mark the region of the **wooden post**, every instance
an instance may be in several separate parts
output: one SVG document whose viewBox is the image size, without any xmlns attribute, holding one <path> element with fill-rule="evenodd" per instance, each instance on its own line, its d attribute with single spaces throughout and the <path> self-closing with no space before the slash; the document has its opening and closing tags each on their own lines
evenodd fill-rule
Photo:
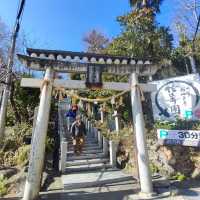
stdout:
<svg viewBox="0 0 200 200">
<path fill-rule="evenodd" d="M 30 159 L 29 164 L 28 174 L 25 186 L 23 200 L 34 200 L 38 197 L 40 189 L 40 186 L 43 168 L 44 159 L 45 151 L 45 144 L 47 132 L 49 118 L 50 106 L 51 102 L 52 84 L 53 86 L 52 81 L 53 73 L 51 69 L 47 68 L 45 75 L 44 83 L 41 92 L 40 102 L 38 112 L 36 124 L 32 140 L 31 149 Z"/>
<path fill-rule="evenodd" d="M 137 155 L 139 171 L 141 189 L 141 193 L 147 194 L 148 195 L 153 193 L 152 181 L 151 174 L 149 166 L 149 161 L 147 149 L 145 131 L 144 121 L 141 102 L 140 92 L 138 88 L 138 79 L 136 73 L 131 74 L 131 101 L 132 105 L 133 121 L 135 130 L 137 150 L 138 150 Z"/>
<path fill-rule="evenodd" d="M 2 140 L 4 136 L 6 121 L 7 108 L 9 99 L 11 83 L 12 81 L 12 71 L 14 60 L 15 55 L 16 43 L 19 31 L 20 31 L 20 24 L 22 19 L 22 15 L 24 8 L 25 4 L 25 0 L 24 1 L 20 1 L 19 8 L 18 10 L 13 32 L 12 31 L 11 40 L 11 45 L 9 51 L 8 57 L 8 61 L 6 67 L 7 74 L 6 75 L 6 82 L 1 100 L 0 117 L 0 139 L 2 142 Z"/>
</svg>

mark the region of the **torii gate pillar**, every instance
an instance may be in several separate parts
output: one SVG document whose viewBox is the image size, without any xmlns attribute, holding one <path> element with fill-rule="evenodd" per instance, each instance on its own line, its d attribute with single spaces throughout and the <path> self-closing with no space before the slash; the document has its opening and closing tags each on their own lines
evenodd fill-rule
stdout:
<svg viewBox="0 0 200 200">
<path fill-rule="evenodd" d="M 144 119 L 142 109 L 140 92 L 137 86 L 138 86 L 138 78 L 136 73 L 132 73 L 131 76 L 131 100 L 132 106 L 133 120 L 136 137 L 137 152 L 139 173 L 141 190 L 141 193 L 145 195 L 145 194 L 149 196 L 149 195 L 153 194 L 153 190 L 151 174 L 149 166 L 149 161 L 147 149 L 146 139 L 145 130 Z"/>
<path fill-rule="evenodd" d="M 28 175 L 25 186 L 23 200 L 36 200 L 39 194 L 43 167 L 45 151 L 45 144 L 48 126 L 50 108 L 51 100 L 51 96 L 53 84 L 52 82 L 53 72 L 50 68 L 47 68 L 46 71 L 44 80 L 41 92 L 40 102 L 38 112 L 35 128 L 33 134 L 31 149 L 30 159 L 29 164 Z"/>
</svg>

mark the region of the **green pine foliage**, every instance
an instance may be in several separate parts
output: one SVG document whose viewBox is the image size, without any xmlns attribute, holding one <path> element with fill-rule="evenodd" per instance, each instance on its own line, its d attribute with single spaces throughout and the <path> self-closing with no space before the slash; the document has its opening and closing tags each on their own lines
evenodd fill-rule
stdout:
<svg viewBox="0 0 200 200">
<path fill-rule="evenodd" d="M 156 129 L 160 129 L 177 130 L 200 130 L 200 122 L 198 121 L 190 121 L 177 119 L 177 120 L 172 122 L 166 121 L 159 121 L 155 122 L 154 126 Z"/>
<path fill-rule="evenodd" d="M 136 10 L 124 15 L 117 18 L 117 20 L 122 28 L 122 33 L 112 41 L 106 50 L 107 53 L 116 55 L 120 55 L 129 56 L 138 59 L 150 59 L 156 61 L 160 61 L 164 59 L 169 58 L 172 50 L 172 44 L 173 38 L 169 31 L 170 31 L 168 27 L 159 27 L 155 20 L 155 16 L 152 9 L 150 8 L 148 9 L 144 9 Z"/>
</svg>

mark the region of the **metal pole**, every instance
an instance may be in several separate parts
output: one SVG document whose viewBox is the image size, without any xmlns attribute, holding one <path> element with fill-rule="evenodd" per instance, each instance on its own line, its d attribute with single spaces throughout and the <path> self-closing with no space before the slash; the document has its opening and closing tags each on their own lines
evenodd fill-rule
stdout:
<svg viewBox="0 0 200 200">
<path fill-rule="evenodd" d="M 9 52 L 8 60 L 7 65 L 7 72 L 6 83 L 3 94 L 2 98 L 2 102 L 0 112 L 0 140 L 3 138 L 5 129 L 5 124 L 7 108 L 8 101 L 9 97 L 11 81 L 12 77 L 12 72 L 14 56 L 16 44 L 16 41 L 20 27 L 20 23 L 25 3 L 25 0 L 21 0 L 18 11 L 16 19 L 16 21 L 11 39 L 11 46 Z"/>
<path fill-rule="evenodd" d="M 132 105 L 133 121 L 135 129 L 136 139 L 137 151 L 138 149 L 137 155 L 139 171 L 140 182 L 141 188 L 141 193 L 146 194 L 148 195 L 153 193 L 152 181 L 151 174 L 149 166 L 149 161 L 147 149 L 145 132 L 145 128 L 143 115 L 141 101 L 140 92 L 138 88 L 137 89 L 138 79 L 136 73 L 132 73 L 131 78 L 131 101 Z"/>
<path fill-rule="evenodd" d="M 50 80 L 50 83 L 48 83 L 44 84 L 43 88 L 42 88 L 40 101 L 37 118 L 31 145 L 31 151 L 29 165 L 28 174 L 25 186 L 23 200 L 34 200 L 38 197 L 40 189 L 40 184 L 42 175 L 44 159 L 45 151 L 45 144 L 48 126 L 50 107 L 51 103 L 52 83 L 53 71 L 49 68 L 47 68 L 45 76 L 45 80 Z"/>
</svg>

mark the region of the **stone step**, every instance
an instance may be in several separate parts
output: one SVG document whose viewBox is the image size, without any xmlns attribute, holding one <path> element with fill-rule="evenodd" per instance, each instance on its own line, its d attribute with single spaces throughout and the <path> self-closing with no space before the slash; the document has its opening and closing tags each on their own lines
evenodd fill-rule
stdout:
<svg viewBox="0 0 200 200">
<path fill-rule="evenodd" d="M 76 172 L 91 171 L 93 171 L 103 169 L 111 168 L 111 166 L 108 162 L 107 164 L 103 163 L 98 163 L 94 164 L 90 164 L 82 165 L 74 166 L 66 167 L 65 172 L 69 173 Z"/>
<path fill-rule="evenodd" d="M 82 153 L 83 154 L 92 154 L 101 153 L 104 151 L 101 149 L 85 149 L 87 150 L 83 150 Z M 74 153 L 74 151 L 68 151 L 67 154 L 67 156 L 73 155 Z"/>
<path fill-rule="evenodd" d="M 87 138 L 84 140 L 90 142 L 95 141 L 95 138 Z M 72 138 L 71 138 L 69 139 L 68 140 L 68 141 L 72 141 Z"/>
<path fill-rule="evenodd" d="M 84 144 L 83 148 L 84 147 L 98 147 L 99 146 L 98 143 L 94 143 L 92 144 Z M 68 148 L 73 148 L 73 144 L 68 144 Z"/>
<path fill-rule="evenodd" d="M 106 170 L 87 172 L 82 172 L 69 174 L 65 174 L 61 176 L 62 184 L 63 182 L 64 189 L 68 190 L 69 189 L 74 189 L 91 187 L 100 186 L 108 184 L 112 184 L 122 182 L 129 181 L 133 182 L 135 181 L 131 175 L 126 174 L 119 170 L 107 169 Z"/>
<path fill-rule="evenodd" d="M 85 146 L 84 145 L 83 150 L 100 150 L 101 148 L 100 147 L 95 145 L 96 146 Z M 73 145 L 72 147 L 68 148 L 68 151 L 73 151 L 74 149 Z"/>
<path fill-rule="evenodd" d="M 85 139 L 85 142 L 92 143 L 93 143 L 97 140 L 94 138 L 92 139 Z M 69 142 L 70 142 L 74 141 L 71 139 L 66 140 Z"/>
<path fill-rule="evenodd" d="M 84 143 L 84 145 L 88 145 L 89 146 L 94 145 L 94 146 L 99 144 L 97 142 L 93 142 L 87 143 L 88 142 Z M 73 143 L 68 143 L 69 146 L 73 146 Z"/>
<path fill-rule="evenodd" d="M 97 144 L 97 141 L 93 140 L 91 141 L 85 141 L 85 144 Z M 68 141 L 67 140 L 68 144 L 73 144 L 73 141 Z"/>
<path fill-rule="evenodd" d="M 85 154 L 77 156 L 76 155 L 70 156 L 67 157 L 67 161 L 80 160 L 88 159 L 92 159 L 105 158 L 105 155 L 103 153 L 99 153 L 97 154 Z"/>
<path fill-rule="evenodd" d="M 70 161 L 66 162 L 66 167 L 71 166 L 83 165 L 92 164 L 104 163 L 108 163 L 109 161 L 109 159 L 107 158 L 99 158 L 95 159 L 88 159 L 78 160 Z"/>
</svg>

